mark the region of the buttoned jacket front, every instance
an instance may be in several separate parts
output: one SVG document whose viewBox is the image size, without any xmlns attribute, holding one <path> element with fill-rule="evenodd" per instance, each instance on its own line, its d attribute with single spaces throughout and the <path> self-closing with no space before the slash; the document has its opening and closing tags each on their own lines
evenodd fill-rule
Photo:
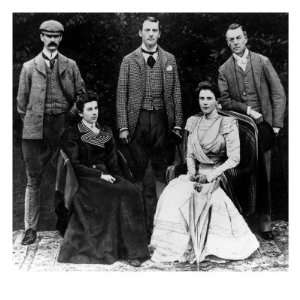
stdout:
<svg viewBox="0 0 300 300">
<path fill-rule="evenodd" d="M 118 82 L 116 107 L 117 115 L 117 123 L 118 129 L 124 128 L 128 128 L 132 136 L 135 130 L 145 94 L 146 86 L 146 63 L 140 47 L 136 50 L 124 57 L 120 69 L 119 80 Z M 159 47 L 159 53 L 163 75 L 163 99 L 168 121 L 168 126 L 170 130 L 175 126 L 182 127 L 182 105 L 180 85 L 175 57 L 173 55 Z"/>
<path fill-rule="evenodd" d="M 31 60 L 24 63 L 21 72 L 19 82 L 19 86 L 17 98 L 17 110 L 23 120 L 23 128 L 22 139 L 43 139 L 43 129 L 44 111 L 47 86 L 46 64 L 42 56 L 42 52 Z M 70 104 L 70 108 L 75 103 L 76 97 L 85 92 L 84 82 L 82 78 L 79 70 L 75 61 L 59 53 L 57 57 L 59 81 L 64 94 Z"/>
</svg>

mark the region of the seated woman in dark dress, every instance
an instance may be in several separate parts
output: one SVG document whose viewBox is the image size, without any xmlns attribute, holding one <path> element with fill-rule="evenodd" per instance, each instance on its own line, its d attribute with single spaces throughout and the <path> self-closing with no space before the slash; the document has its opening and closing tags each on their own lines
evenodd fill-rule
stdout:
<svg viewBox="0 0 300 300">
<path fill-rule="evenodd" d="M 77 109 L 82 120 L 74 126 L 67 129 L 62 137 L 62 148 L 70 159 L 78 180 L 79 188 L 72 200 L 71 216 L 58 257 L 58 262 L 79 263 L 90 263 L 111 264 L 120 259 L 127 259 L 130 264 L 137 267 L 148 258 L 147 237 L 141 195 L 135 185 L 121 177 L 121 173 L 118 164 L 114 139 L 110 128 L 97 124 L 98 112 L 98 98 L 96 93 L 89 91 L 86 96 L 77 102 Z"/>
</svg>

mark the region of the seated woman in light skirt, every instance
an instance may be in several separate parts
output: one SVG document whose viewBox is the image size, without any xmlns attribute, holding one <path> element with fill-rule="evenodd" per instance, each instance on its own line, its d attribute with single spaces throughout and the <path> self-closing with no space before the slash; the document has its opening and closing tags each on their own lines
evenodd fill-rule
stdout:
<svg viewBox="0 0 300 300">
<path fill-rule="evenodd" d="M 152 260 L 158 262 L 194 262 L 197 255 L 197 262 L 201 262 L 209 256 L 215 256 L 222 259 L 238 260 L 247 258 L 259 247 L 259 243 L 238 211 L 231 200 L 219 185 L 220 178 L 225 171 L 238 165 L 240 160 L 240 145 L 237 121 L 233 118 L 219 115 L 217 111 L 216 90 L 209 82 L 202 82 L 198 84 L 199 102 L 203 115 L 192 116 L 187 121 L 185 128 L 188 132 L 187 153 L 187 161 L 188 173 L 171 181 L 161 195 L 158 202 L 154 219 L 154 230 L 151 238 Z"/>
</svg>

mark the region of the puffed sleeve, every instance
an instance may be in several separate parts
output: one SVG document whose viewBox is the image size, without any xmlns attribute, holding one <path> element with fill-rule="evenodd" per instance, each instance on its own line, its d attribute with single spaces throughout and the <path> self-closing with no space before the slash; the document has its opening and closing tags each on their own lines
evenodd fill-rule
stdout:
<svg viewBox="0 0 300 300">
<path fill-rule="evenodd" d="M 195 116 L 193 116 L 189 118 L 186 123 L 185 129 L 187 132 L 188 136 L 187 140 L 186 159 L 188 174 L 193 175 L 197 174 L 196 173 L 196 164 L 194 154 L 192 149 L 191 138 L 190 134 L 194 129 L 199 119 L 199 117 Z"/>
<path fill-rule="evenodd" d="M 70 160 L 76 174 L 77 175 L 89 175 L 93 176 L 98 177 L 100 178 L 102 171 L 98 169 L 92 168 L 85 165 L 80 162 L 79 151 L 79 137 L 80 139 L 77 129 L 74 127 L 69 127 L 64 133 L 61 139 L 61 146 L 64 152 L 66 153 Z"/>
<path fill-rule="evenodd" d="M 224 137 L 226 145 L 227 160 L 221 165 L 217 168 L 215 169 L 217 173 L 221 174 L 225 171 L 229 169 L 233 168 L 239 164 L 240 160 L 240 145 L 239 132 L 238 127 L 237 120 L 231 117 L 223 117 L 221 128 L 221 133 Z"/>
</svg>

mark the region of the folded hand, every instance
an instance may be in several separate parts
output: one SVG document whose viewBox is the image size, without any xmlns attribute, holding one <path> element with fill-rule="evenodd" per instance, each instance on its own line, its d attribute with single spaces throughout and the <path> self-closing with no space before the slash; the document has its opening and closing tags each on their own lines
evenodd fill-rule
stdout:
<svg viewBox="0 0 300 300">
<path fill-rule="evenodd" d="M 101 175 L 101 179 L 102 179 L 108 182 L 112 183 L 116 182 L 114 181 L 117 179 L 112 176 L 108 174 L 103 174 Z"/>
</svg>

